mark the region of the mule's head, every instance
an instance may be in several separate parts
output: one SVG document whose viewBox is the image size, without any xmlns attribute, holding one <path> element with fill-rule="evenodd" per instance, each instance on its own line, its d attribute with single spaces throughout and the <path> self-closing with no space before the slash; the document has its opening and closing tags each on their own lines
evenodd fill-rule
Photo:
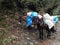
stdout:
<svg viewBox="0 0 60 45">
<path fill-rule="evenodd" d="M 21 24 L 22 20 L 22 16 L 21 16 L 17 19 Z"/>
</svg>

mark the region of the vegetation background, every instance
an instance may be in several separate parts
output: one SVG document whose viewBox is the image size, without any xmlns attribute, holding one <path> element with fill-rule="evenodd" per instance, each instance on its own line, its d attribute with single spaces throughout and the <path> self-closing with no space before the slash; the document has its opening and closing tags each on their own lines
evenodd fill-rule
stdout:
<svg viewBox="0 0 60 45">
<path fill-rule="evenodd" d="M 60 0 L 0 0 L 0 45 L 38 45 L 32 40 L 33 37 L 35 38 L 35 36 L 37 36 L 37 34 L 36 34 L 37 32 L 35 32 L 32 34 L 29 33 L 29 32 L 25 31 L 24 29 L 20 29 L 23 28 L 23 26 L 18 24 L 18 20 L 17 19 L 19 18 L 19 16 L 21 16 L 21 15 L 25 15 L 27 11 L 28 8 L 27 8 L 27 5 L 29 5 L 29 4 L 34 4 L 36 8 L 36 12 L 39 8 L 41 11 L 44 11 L 44 6 L 47 9 L 46 11 L 51 15 L 60 15 Z M 31 35 L 34 35 L 31 37 Z M 29 35 L 30 34 L 30 36 Z M 23 23 L 22 24 L 23 24 Z M 30 38 L 29 37 L 30 37 Z M 31 39 L 30 39 L 31 38 Z"/>
</svg>

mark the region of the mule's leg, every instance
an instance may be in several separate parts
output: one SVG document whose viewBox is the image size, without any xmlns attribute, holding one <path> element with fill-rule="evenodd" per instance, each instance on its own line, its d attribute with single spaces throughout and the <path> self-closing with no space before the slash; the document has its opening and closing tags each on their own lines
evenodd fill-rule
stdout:
<svg viewBox="0 0 60 45">
<path fill-rule="evenodd" d="M 51 31 L 47 25 L 46 29 L 47 33 L 47 38 L 50 38 L 51 34 Z"/>
<path fill-rule="evenodd" d="M 51 32 L 55 33 L 57 31 L 54 29 L 54 25 L 50 30 L 51 30 Z"/>
<path fill-rule="evenodd" d="M 41 29 L 43 29 L 38 22 L 37 27 L 38 31 L 39 29 L 39 39 L 43 40 L 43 30 Z"/>
<path fill-rule="evenodd" d="M 43 39 L 43 29 L 41 29 L 43 28 L 39 29 L 39 37 L 42 41 Z"/>
</svg>

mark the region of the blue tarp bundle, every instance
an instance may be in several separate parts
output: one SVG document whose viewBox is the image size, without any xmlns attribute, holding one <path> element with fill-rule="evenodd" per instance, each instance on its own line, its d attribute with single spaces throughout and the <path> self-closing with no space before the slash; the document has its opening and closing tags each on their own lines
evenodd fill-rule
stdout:
<svg viewBox="0 0 60 45">
<path fill-rule="evenodd" d="M 32 12 L 32 14 L 31 15 L 27 17 L 26 22 L 26 27 L 30 26 L 32 23 L 32 19 L 33 17 L 38 15 L 38 13 L 36 12 Z M 54 21 L 54 23 L 58 23 L 58 16 L 52 16 L 52 17 Z"/>
<path fill-rule="evenodd" d="M 52 17 L 54 21 L 54 23 L 58 23 L 58 16 L 52 16 Z"/>
<path fill-rule="evenodd" d="M 32 19 L 33 17 L 38 15 L 38 13 L 36 12 L 32 12 L 32 14 L 31 15 L 27 17 L 26 22 L 26 27 L 30 26 L 32 23 Z"/>
</svg>

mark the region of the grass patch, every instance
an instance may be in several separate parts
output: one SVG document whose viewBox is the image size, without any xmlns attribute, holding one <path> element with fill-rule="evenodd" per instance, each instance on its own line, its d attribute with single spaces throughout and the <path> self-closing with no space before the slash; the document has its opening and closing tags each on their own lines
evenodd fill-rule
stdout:
<svg viewBox="0 0 60 45">
<path fill-rule="evenodd" d="M 4 28 L 0 29 L 0 44 L 3 44 L 4 37 L 5 39 L 6 37 L 9 33 L 7 29 L 6 28 L 2 29 Z"/>
<path fill-rule="evenodd" d="M 8 27 L 8 26 L 4 17 L 2 16 L 0 16 L 0 28 L 3 27 L 3 28 Z"/>
</svg>

